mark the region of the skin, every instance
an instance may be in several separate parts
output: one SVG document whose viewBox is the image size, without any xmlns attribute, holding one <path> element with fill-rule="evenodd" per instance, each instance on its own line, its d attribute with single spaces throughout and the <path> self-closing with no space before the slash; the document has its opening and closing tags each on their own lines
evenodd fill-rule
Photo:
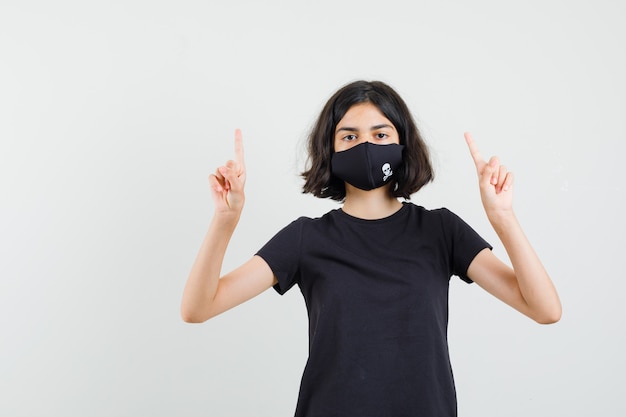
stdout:
<svg viewBox="0 0 626 417">
<path fill-rule="evenodd" d="M 470 134 L 465 132 L 465 139 L 476 168 L 482 203 L 490 223 L 505 247 L 512 266 L 505 264 L 488 249 L 481 251 L 470 264 L 467 275 L 486 291 L 537 322 L 546 324 L 558 321 L 561 316 L 561 304 L 553 283 L 525 235 L 513 211 L 513 174 L 495 157 L 484 160 Z M 186 283 L 181 306 L 181 317 L 187 322 L 194 323 L 203 322 L 248 300 L 275 285 L 277 281 L 267 263 L 260 257 L 254 256 L 238 268 L 220 278 L 222 263 L 227 246 L 239 220 L 245 201 L 244 189 L 246 174 L 241 133 L 238 129 L 235 133 L 235 158 L 217 169 L 209 178 L 215 209 L 214 215 Z M 337 125 L 334 140 L 335 151 L 342 151 L 365 141 L 381 144 L 399 143 L 398 133 L 392 123 L 372 103 L 363 103 L 351 107 Z M 346 183 L 346 198 L 342 209 L 350 215 L 366 219 L 375 219 L 389 216 L 401 208 L 402 204 L 383 187 L 365 192 Z"/>
</svg>

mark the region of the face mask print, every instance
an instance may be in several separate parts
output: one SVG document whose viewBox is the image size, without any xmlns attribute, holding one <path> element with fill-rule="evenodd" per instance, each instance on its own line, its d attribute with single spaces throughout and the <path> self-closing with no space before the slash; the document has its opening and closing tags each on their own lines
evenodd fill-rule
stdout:
<svg viewBox="0 0 626 417">
<path fill-rule="evenodd" d="M 332 173 L 339 178 L 360 189 L 365 190 L 371 190 L 382 186 L 388 183 L 393 176 L 395 171 L 399 168 L 402 162 L 402 152 L 405 146 L 396 144 L 379 145 L 368 142 L 364 142 L 344 151 L 336 152 L 332 155 L 331 164 Z"/>
</svg>

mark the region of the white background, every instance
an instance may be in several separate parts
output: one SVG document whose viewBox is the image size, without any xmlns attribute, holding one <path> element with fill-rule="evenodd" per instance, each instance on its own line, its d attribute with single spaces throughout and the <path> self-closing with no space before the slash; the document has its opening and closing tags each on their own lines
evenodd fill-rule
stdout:
<svg viewBox="0 0 626 417">
<path fill-rule="evenodd" d="M 496 153 L 516 175 L 516 212 L 558 287 L 565 311 L 558 325 L 539 326 L 483 292 L 479 287 L 452 279 L 449 335 L 461 416 L 625 416 L 624 253 L 624 150 L 626 110 L 625 5 L 620 1 L 347 1 L 41 1 L 0 1 L 0 416 L 292 416 L 307 352 L 306 310 L 297 287 L 282 298 L 271 291 L 203 325 L 184 324 L 178 313 L 183 286 L 213 211 L 206 176 L 232 156 L 233 129 L 243 129 L 248 169 L 247 206 L 224 263 L 227 271 L 245 261 L 281 227 L 300 215 L 317 216 L 338 205 L 300 194 L 305 138 L 323 104 L 338 87 L 357 79 L 381 79 L 396 88 L 409 104 L 431 148 L 438 178 L 411 200 L 429 208 L 445 206 L 456 212 L 495 245 L 497 255 L 506 256 L 482 212 L 472 163 L 462 133 L 471 130 L 485 157 Z"/>
</svg>

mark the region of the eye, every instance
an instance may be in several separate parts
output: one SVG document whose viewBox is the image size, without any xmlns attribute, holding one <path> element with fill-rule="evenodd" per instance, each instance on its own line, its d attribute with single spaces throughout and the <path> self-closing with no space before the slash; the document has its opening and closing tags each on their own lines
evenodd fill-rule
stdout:
<svg viewBox="0 0 626 417">
<path fill-rule="evenodd" d="M 385 133 L 377 133 L 376 136 L 377 139 L 382 139 L 380 140 L 386 139 L 390 136 Z"/>
<path fill-rule="evenodd" d="M 342 139 L 345 141 L 351 141 L 356 140 L 357 136 L 353 134 L 351 134 L 344 136 Z"/>
</svg>

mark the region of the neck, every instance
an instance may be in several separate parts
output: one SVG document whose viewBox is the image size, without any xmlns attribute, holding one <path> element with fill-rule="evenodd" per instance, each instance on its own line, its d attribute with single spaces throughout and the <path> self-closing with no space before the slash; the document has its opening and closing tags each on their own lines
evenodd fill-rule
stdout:
<svg viewBox="0 0 626 417">
<path fill-rule="evenodd" d="M 354 217 L 370 220 L 380 219 L 392 215 L 402 207 L 402 203 L 390 194 L 387 186 L 368 191 L 361 190 L 346 184 L 346 198 L 342 210 L 346 213 Z"/>
</svg>

